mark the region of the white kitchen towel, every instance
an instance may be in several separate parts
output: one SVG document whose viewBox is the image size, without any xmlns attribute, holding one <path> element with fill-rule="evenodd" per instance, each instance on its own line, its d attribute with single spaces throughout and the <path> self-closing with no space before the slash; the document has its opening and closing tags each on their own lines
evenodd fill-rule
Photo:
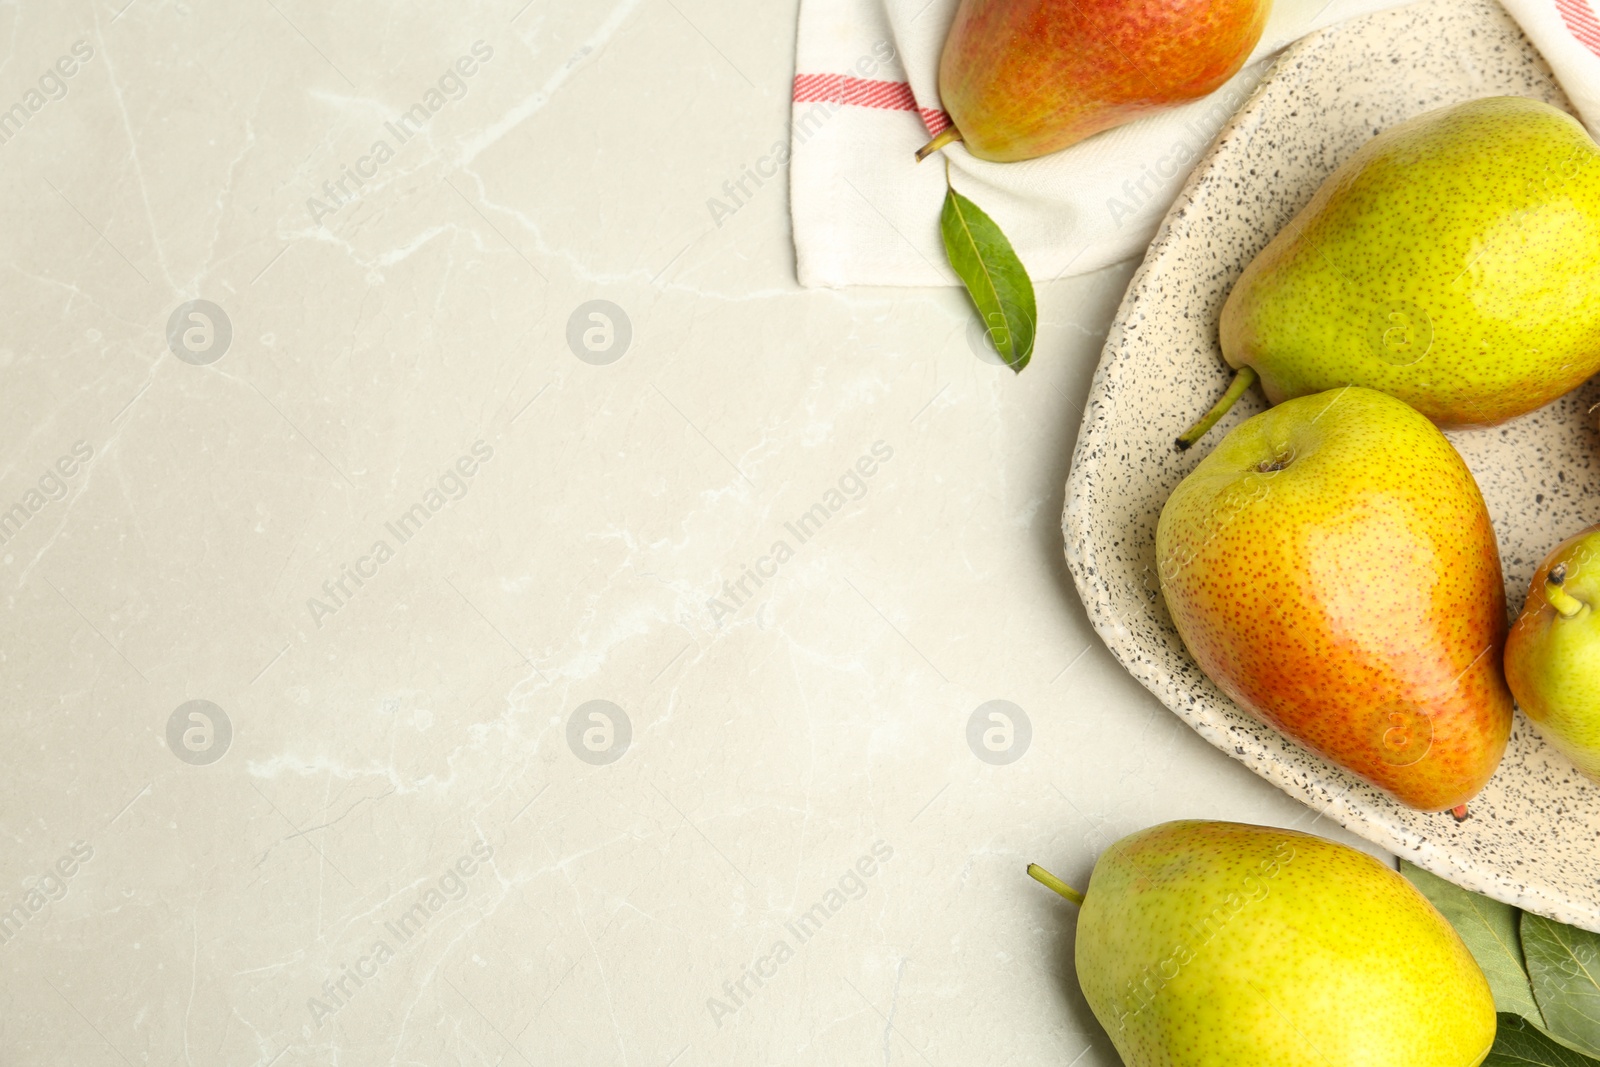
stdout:
<svg viewBox="0 0 1600 1067">
<path fill-rule="evenodd" d="M 740 208 L 747 181 L 763 184 L 788 162 L 798 278 L 804 286 L 960 284 L 946 262 L 937 224 L 946 182 L 940 155 L 917 165 L 912 153 L 949 123 L 939 106 L 937 71 L 940 52 L 959 0 L 801 0 L 790 144 L 780 144 L 710 208 L 719 221 Z M 1085 273 L 1138 254 L 1148 245 L 1192 165 L 1263 77 L 1274 54 L 1303 35 L 1351 17 L 1402 5 L 1405 0 L 1277 0 L 1261 41 L 1242 72 L 1206 98 L 1104 133 L 1044 159 L 1000 164 L 978 160 L 958 145 L 946 150 L 954 185 L 997 219 L 1035 280 Z M 1589 0 L 1501 0 L 1546 58 L 1592 130 L 1600 119 L 1600 23 Z"/>
<path fill-rule="evenodd" d="M 1547 60 L 1561 85 L 1591 133 L 1600 130 L 1600 22 L 1590 0 L 1500 0 L 1504 7 L 1517 21 L 1529 39 Z"/>
</svg>

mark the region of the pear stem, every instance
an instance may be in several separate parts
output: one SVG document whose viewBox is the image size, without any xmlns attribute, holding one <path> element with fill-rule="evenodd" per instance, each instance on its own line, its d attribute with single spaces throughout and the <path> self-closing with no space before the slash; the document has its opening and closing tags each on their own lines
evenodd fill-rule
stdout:
<svg viewBox="0 0 1600 1067">
<path fill-rule="evenodd" d="M 1036 864 L 1028 864 L 1027 873 L 1036 880 L 1053 890 L 1076 905 L 1082 906 L 1085 899 L 1084 895 L 1066 884 L 1057 877 Z"/>
<path fill-rule="evenodd" d="M 941 132 L 915 154 L 916 161 L 920 163 L 930 155 L 952 144 L 963 140 L 962 133 L 953 125 Z"/>
<path fill-rule="evenodd" d="M 1178 451 L 1186 450 L 1215 425 L 1231 408 L 1238 399 L 1257 380 L 1257 372 L 1248 365 L 1239 369 L 1226 392 L 1202 418 L 1175 441 Z"/>
<path fill-rule="evenodd" d="M 1573 618 L 1584 610 L 1588 605 L 1565 591 L 1563 586 L 1567 576 L 1567 566 L 1565 562 L 1555 565 L 1547 576 L 1544 589 L 1547 602 L 1564 618 Z"/>
</svg>

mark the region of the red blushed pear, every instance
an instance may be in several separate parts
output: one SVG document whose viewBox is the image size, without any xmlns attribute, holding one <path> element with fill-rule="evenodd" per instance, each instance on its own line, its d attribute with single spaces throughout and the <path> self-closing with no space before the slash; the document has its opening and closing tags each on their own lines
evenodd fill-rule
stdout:
<svg viewBox="0 0 1600 1067">
<path fill-rule="evenodd" d="M 1560 544 L 1542 564 L 1532 581 L 1523 612 L 1510 631 L 1505 654 L 1507 679 L 1525 715 L 1536 724 L 1540 734 L 1568 757 L 1584 775 L 1600 783 L 1600 614 L 1600 527 L 1592 527 Z"/>
<path fill-rule="evenodd" d="M 1122 125 L 1150 112 L 1199 98 L 1217 89 L 1239 70 L 1259 40 L 1271 7 L 1270 0 L 962 0 L 943 49 L 939 82 L 942 102 L 955 124 L 917 154 L 919 159 L 958 139 L 980 159 L 1005 162 L 1030 159 L 1056 152 L 1103 130 Z"/>
<path fill-rule="evenodd" d="M 1158 521 L 1156 549 L 1162 591 L 1177 630 L 1200 667 L 1237 705 L 1415 809 L 1438 811 L 1460 808 L 1480 790 L 1497 768 L 1509 737 L 1513 705 L 1501 665 L 1507 626 L 1502 571 L 1490 518 L 1471 473 L 1442 432 L 1409 405 L 1375 390 L 1352 386 L 1287 401 L 1237 426 L 1173 491 Z"/>
</svg>

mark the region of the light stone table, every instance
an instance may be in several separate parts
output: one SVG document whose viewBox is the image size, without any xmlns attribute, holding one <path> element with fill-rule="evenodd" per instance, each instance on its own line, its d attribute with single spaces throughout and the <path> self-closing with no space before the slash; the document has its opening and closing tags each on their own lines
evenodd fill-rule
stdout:
<svg viewBox="0 0 1600 1067">
<path fill-rule="evenodd" d="M 705 204 L 786 131 L 795 5 L 702 0 L 319 5 L 300 0 L 75 0 L 0 11 L 0 161 L 5 327 L 0 342 L 0 566 L 5 734 L 0 805 L 0 1064 L 23 1065 L 928 1064 L 1116 1063 L 1071 978 L 1072 908 L 1023 876 L 1031 859 L 1082 885 L 1098 852 L 1120 835 L 1175 816 L 1232 818 L 1338 832 L 1197 738 L 1118 668 L 1091 632 L 1063 564 L 1058 518 L 1083 395 L 1132 264 L 1041 288 L 1038 354 L 1021 378 L 974 355 L 958 290 L 807 292 L 795 286 L 783 181 L 769 181 L 719 227 Z"/>
</svg>

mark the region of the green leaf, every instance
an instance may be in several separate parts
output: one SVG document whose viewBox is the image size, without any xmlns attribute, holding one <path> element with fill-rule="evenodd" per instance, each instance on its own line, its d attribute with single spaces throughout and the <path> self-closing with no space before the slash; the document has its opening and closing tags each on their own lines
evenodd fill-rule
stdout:
<svg viewBox="0 0 1600 1067">
<path fill-rule="evenodd" d="M 1520 1016 L 1512 1013 L 1499 1013 L 1495 1043 L 1481 1067 L 1594 1067 L 1598 1062 L 1557 1042 Z"/>
<path fill-rule="evenodd" d="M 1524 913 L 1521 920 L 1521 938 L 1533 991 L 1545 1021 L 1545 1028 L 1554 1036 L 1594 1055 L 1600 1055 L 1600 936 L 1535 915 Z"/>
<path fill-rule="evenodd" d="M 1466 890 L 1402 860 L 1400 866 L 1401 873 L 1447 918 L 1460 935 L 1488 980 L 1497 1010 L 1518 1014 L 1542 1027 L 1545 1021 L 1536 1003 L 1525 968 L 1523 949 L 1517 926 L 1518 909 Z"/>
<path fill-rule="evenodd" d="M 1007 366 L 1018 374 L 1027 365 L 1033 348 L 1037 315 L 1035 296 L 1031 280 L 1008 239 L 990 217 L 968 199 L 957 193 L 951 186 L 948 190 L 941 216 L 941 230 L 949 262 L 964 283 L 995 348 Z"/>
</svg>

